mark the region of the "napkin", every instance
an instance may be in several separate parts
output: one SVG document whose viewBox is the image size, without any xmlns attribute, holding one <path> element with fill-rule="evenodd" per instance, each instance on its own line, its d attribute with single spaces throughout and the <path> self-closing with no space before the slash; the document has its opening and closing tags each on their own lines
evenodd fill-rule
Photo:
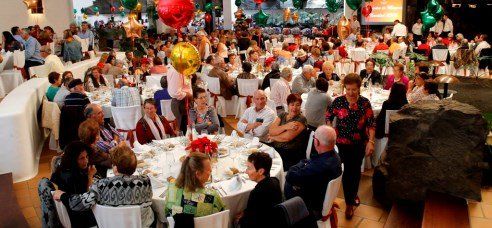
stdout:
<svg viewBox="0 0 492 228">
<path fill-rule="evenodd" d="M 250 144 L 249 143 L 249 148 L 257 148 L 261 146 L 260 142 L 258 137 L 253 137 L 253 138 Z"/>
<path fill-rule="evenodd" d="M 236 177 L 231 179 L 227 187 L 226 188 L 222 188 L 226 191 L 227 194 L 232 194 L 230 193 L 235 192 L 241 189 L 243 182 L 243 181 L 240 176 L 241 175 L 236 175 Z"/>
</svg>

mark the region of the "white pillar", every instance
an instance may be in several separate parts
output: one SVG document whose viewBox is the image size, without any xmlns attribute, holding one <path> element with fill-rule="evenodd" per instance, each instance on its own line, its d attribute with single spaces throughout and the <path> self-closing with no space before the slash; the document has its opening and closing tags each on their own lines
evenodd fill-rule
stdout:
<svg viewBox="0 0 492 228">
<path fill-rule="evenodd" d="M 353 12 L 355 16 L 356 14 L 357 16 L 357 12 L 354 13 L 354 11 L 355 10 L 353 10 L 347 5 L 346 0 L 344 0 L 343 13 L 344 11 L 343 15 L 348 19 L 351 19 L 352 18 L 352 14 Z"/>
<path fill-rule="evenodd" d="M 233 28 L 233 23 L 234 25 L 235 19 L 234 12 L 236 12 L 238 8 L 234 3 L 234 0 L 224 0 L 223 3 L 223 11 L 224 25 L 224 29 L 229 30 Z"/>
</svg>

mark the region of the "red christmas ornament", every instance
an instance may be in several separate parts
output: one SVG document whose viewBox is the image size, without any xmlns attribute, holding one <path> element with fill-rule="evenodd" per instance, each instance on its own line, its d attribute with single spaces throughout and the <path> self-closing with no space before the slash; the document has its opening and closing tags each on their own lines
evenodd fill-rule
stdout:
<svg viewBox="0 0 492 228">
<path fill-rule="evenodd" d="M 263 2 L 263 0 L 255 0 L 253 1 L 257 4 L 262 4 Z"/>
<path fill-rule="evenodd" d="M 212 20 L 212 16 L 208 13 L 206 13 L 205 16 L 205 21 L 206 23 L 210 23 Z"/>
<path fill-rule="evenodd" d="M 194 18 L 194 12 L 195 8 L 194 4 L 192 0 L 159 0 L 158 4 L 157 9 L 158 14 L 162 22 L 167 25 L 178 30 L 182 27 L 188 25 L 190 21 Z"/>
<path fill-rule="evenodd" d="M 111 5 L 110 12 L 113 13 L 116 11 L 116 7 L 112 6 Z"/>
<path fill-rule="evenodd" d="M 366 6 L 362 7 L 361 12 L 364 17 L 368 17 L 371 13 L 372 11 L 372 7 L 369 5 L 364 5 Z"/>
</svg>

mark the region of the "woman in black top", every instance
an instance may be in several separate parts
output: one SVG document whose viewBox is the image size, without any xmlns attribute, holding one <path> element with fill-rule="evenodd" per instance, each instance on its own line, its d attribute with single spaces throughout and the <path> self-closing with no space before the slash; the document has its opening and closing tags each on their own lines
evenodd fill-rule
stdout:
<svg viewBox="0 0 492 228">
<path fill-rule="evenodd" d="M 51 176 L 51 181 L 57 185 L 59 190 L 73 194 L 82 194 L 88 191 L 88 187 L 93 183 L 92 179 L 97 169 L 93 166 L 89 166 L 89 161 L 88 154 L 91 148 L 82 142 L 78 141 L 75 141 L 66 146 L 60 165 Z M 96 221 L 91 211 L 71 211 L 69 205 L 65 205 L 70 218 L 72 227 L 92 227 L 96 225 Z"/>
<path fill-rule="evenodd" d="M 398 82 L 398 83 L 393 84 L 390 93 L 388 100 L 384 101 L 380 112 L 376 120 L 376 138 L 380 139 L 385 136 L 385 130 L 386 110 L 399 110 L 405 105 L 409 103 L 406 96 L 406 88 L 404 84 Z"/>
</svg>

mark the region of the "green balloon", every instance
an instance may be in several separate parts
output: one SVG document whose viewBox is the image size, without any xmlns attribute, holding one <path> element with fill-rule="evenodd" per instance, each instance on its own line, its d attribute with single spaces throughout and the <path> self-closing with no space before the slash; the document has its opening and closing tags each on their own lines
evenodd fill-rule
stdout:
<svg viewBox="0 0 492 228">
<path fill-rule="evenodd" d="M 205 12 L 211 13 L 213 9 L 213 5 L 210 1 L 209 3 L 206 3 L 205 6 Z"/>
<path fill-rule="evenodd" d="M 94 12 L 99 12 L 99 7 L 98 6 L 94 6 L 93 9 Z"/>
<path fill-rule="evenodd" d="M 284 3 L 288 0 L 279 0 L 283 3 Z"/>
<path fill-rule="evenodd" d="M 125 17 L 126 15 L 127 14 L 123 11 L 121 11 L 120 14 L 121 17 Z"/>
<path fill-rule="evenodd" d="M 121 0 L 122 3 L 124 7 L 125 8 L 129 10 L 134 10 L 136 7 L 138 3 L 138 0 Z"/>
<path fill-rule="evenodd" d="M 333 13 L 337 12 L 340 7 L 340 3 L 335 0 L 326 0 L 326 2 L 327 10 L 332 13 Z"/>
<path fill-rule="evenodd" d="M 301 0 L 293 0 L 293 6 L 297 9 L 302 9 L 303 5 L 303 1 Z"/>
<path fill-rule="evenodd" d="M 195 5 L 195 9 L 199 9 L 200 7 L 200 6 L 197 2 Z"/>
<path fill-rule="evenodd" d="M 266 26 L 268 19 L 270 15 L 266 14 L 260 9 L 259 12 L 253 15 L 253 18 L 256 24 L 262 27 Z"/>
<path fill-rule="evenodd" d="M 430 0 L 427 5 L 427 10 L 431 12 L 433 12 L 437 10 L 439 6 L 440 6 L 438 1 L 436 0 Z"/>
<path fill-rule="evenodd" d="M 444 15 L 444 11 L 442 7 L 441 6 L 437 6 L 439 7 L 431 14 L 436 20 L 440 20 L 443 16 Z"/>
<path fill-rule="evenodd" d="M 350 8 L 355 11 L 356 9 L 357 11 L 360 7 L 362 2 L 362 0 L 346 0 L 346 2 L 349 7 Z"/>
<path fill-rule="evenodd" d="M 240 7 L 242 3 L 242 1 L 240 0 L 235 0 L 235 5 L 238 7 Z"/>
<path fill-rule="evenodd" d="M 427 12 L 421 12 L 421 17 L 423 25 L 422 27 L 422 31 L 426 31 L 427 30 L 435 25 L 437 21 L 436 18 L 435 18 Z"/>
</svg>

